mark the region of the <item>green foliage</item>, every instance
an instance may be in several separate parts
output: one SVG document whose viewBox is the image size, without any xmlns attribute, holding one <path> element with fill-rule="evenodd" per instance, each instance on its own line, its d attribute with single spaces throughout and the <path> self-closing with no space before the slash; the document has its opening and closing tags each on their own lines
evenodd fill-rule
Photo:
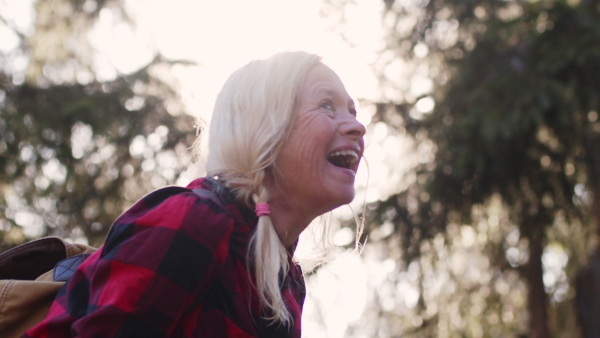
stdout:
<svg viewBox="0 0 600 338">
<path fill-rule="evenodd" d="M 137 199 L 154 189 L 174 182 L 189 160 L 188 150 L 195 140 L 194 120 L 179 103 L 175 90 L 158 78 L 159 70 L 171 64 L 159 57 L 132 74 L 119 74 L 111 81 L 96 81 L 94 75 L 87 81 L 76 81 L 77 74 L 93 72 L 88 53 L 92 50 L 82 37 L 84 32 L 92 28 L 95 19 L 102 9 L 122 10 L 118 1 L 75 1 L 53 0 L 36 2 L 35 34 L 29 35 L 17 34 L 23 39 L 19 50 L 0 56 L 0 60 L 9 66 L 16 55 L 28 55 L 28 63 L 25 71 L 5 66 L 0 75 L 0 202 L 0 251 L 35 237 L 55 235 L 100 245 L 114 219 Z M 64 44 L 48 44 L 62 40 Z M 56 16 L 69 19 L 58 21 Z M 11 22 L 6 17 L 0 22 Z"/>
<path fill-rule="evenodd" d="M 436 111 L 417 124 L 433 139 L 438 148 L 434 169 L 426 172 L 432 174 L 427 189 L 434 196 L 439 196 L 449 209 L 461 209 L 463 202 L 467 206 L 483 202 L 494 193 L 499 193 L 509 205 L 527 204 L 534 208 L 536 213 L 549 213 L 544 224 L 523 224 L 522 231 L 527 232 L 527 227 L 545 227 L 551 224 L 552 215 L 559 210 L 572 211 L 576 206 L 572 203 L 576 199 L 574 185 L 580 184 L 588 185 L 588 158 L 595 154 L 595 148 L 588 145 L 598 121 L 588 119 L 588 115 L 598 111 L 599 105 L 597 86 L 600 79 L 600 66 L 599 49 L 600 31 L 596 26 L 587 24 L 599 18 L 598 11 L 591 11 L 586 7 L 573 7 L 557 2 L 553 4 L 537 3 L 523 7 L 524 14 L 517 20 L 509 22 L 488 22 L 488 33 L 484 35 L 471 52 L 455 62 L 454 75 L 446 85 L 443 98 L 438 101 Z M 539 33 L 535 25 L 541 15 L 552 24 L 552 28 Z M 443 189 L 447 185 L 458 187 L 466 182 L 474 187 L 467 189 Z M 542 204 L 542 197 L 549 194 L 555 203 Z M 513 32 L 507 38 L 498 33 L 504 30 Z M 530 190 L 531 197 L 523 190 Z M 574 41 L 573 36 L 580 37 Z"/>
<path fill-rule="evenodd" d="M 376 118 L 403 129 L 419 142 L 430 140 L 435 146 L 435 160 L 416 166 L 416 183 L 410 188 L 372 206 L 372 232 L 381 224 L 392 223 L 403 249 L 402 257 L 408 262 L 418 262 L 431 254 L 423 249 L 440 234 L 446 234 L 449 227 L 459 224 L 477 224 L 473 208 L 489 207 L 492 200 L 499 197 L 507 212 L 508 224 L 514 224 L 524 245 L 514 252 L 527 252 L 529 259 L 519 263 L 511 262 L 501 241 L 486 244 L 493 272 L 518 271 L 528 286 L 531 322 L 529 332 L 547 327 L 545 306 L 550 306 L 557 326 L 550 329 L 558 335 L 576 330 L 573 313 L 562 302 L 570 300 L 557 295 L 559 305 L 547 300 L 543 290 L 541 254 L 549 232 L 569 252 L 580 252 L 583 246 L 589 250 L 593 211 L 590 194 L 600 195 L 600 154 L 600 123 L 597 118 L 600 107 L 600 6 L 594 1 L 430 1 L 421 2 L 387 2 L 388 14 L 399 22 L 409 14 L 419 18 L 410 29 L 399 29 L 399 24 L 391 27 L 388 45 L 398 56 L 417 64 L 425 64 L 437 85 L 433 94 L 437 105 L 431 114 L 417 114 L 413 105 L 417 98 L 408 97 L 406 102 L 396 102 L 392 111 L 387 104 L 379 104 Z M 582 256 L 571 256 L 567 270 L 571 274 L 584 263 Z M 416 57 L 413 50 L 420 44 L 427 46 L 429 53 L 422 61 Z M 560 233 L 558 223 L 570 224 L 581 233 Z M 571 236 L 584 241 L 572 242 Z M 402 79 L 387 79 L 392 82 Z"/>
<path fill-rule="evenodd" d="M 10 191 L 24 201 L 18 208 L 29 209 L 41 219 L 46 227 L 40 235 L 56 234 L 70 237 L 70 231 L 78 227 L 91 242 L 97 244 L 101 242 L 111 222 L 122 212 L 123 204 L 154 188 L 147 180 L 155 177 L 142 168 L 143 161 L 157 161 L 161 153 L 172 155 L 165 158 L 175 158 L 175 153 L 167 153 L 164 149 L 175 149 L 178 144 L 192 146 L 194 133 L 192 119 L 184 115 L 172 116 L 166 109 L 164 100 L 155 96 L 135 95 L 131 88 L 138 74 L 110 82 L 53 86 L 41 88 L 26 84 L 2 86 L 6 94 L 1 111 L 0 131 L 4 136 L 0 144 L 0 167 L 5 194 Z M 134 138 L 140 136 L 148 140 L 151 136 L 159 140 L 153 148 L 146 145 L 140 154 L 130 151 Z M 155 170 L 161 184 L 173 183 L 175 174 L 160 175 L 160 170 Z M 136 110 L 125 108 L 131 100 L 140 100 L 144 104 Z M 14 213 L 9 206 L 5 220 L 15 225 Z M 182 170 L 182 164 L 167 164 L 177 172 Z M 136 186 L 137 191 L 126 190 Z"/>
</svg>

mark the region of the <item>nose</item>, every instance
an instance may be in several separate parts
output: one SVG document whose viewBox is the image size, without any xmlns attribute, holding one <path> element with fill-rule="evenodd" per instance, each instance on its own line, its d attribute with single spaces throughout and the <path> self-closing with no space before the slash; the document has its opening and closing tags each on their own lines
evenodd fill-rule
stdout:
<svg viewBox="0 0 600 338">
<path fill-rule="evenodd" d="M 365 126 L 358 121 L 353 115 L 348 114 L 342 123 L 340 130 L 340 134 L 351 136 L 352 138 L 357 140 L 362 138 L 366 134 L 366 130 Z"/>
</svg>

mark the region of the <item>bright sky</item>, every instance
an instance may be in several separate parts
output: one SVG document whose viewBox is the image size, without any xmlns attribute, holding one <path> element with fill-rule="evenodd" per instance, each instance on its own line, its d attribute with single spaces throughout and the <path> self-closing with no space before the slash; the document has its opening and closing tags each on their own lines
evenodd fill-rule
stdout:
<svg viewBox="0 0 600 338">
<path fill-rule="evenodd" d="M 349 20 L 360 20 L 360 29 L 349 30 L 355 47 L 351 47 L 328 28 L 334 19 L 325 20 L 320 17 L 321 0 L 260 0 L 256 1 L 234 0 L 229 1 L 159 0 L 127 0 L 138 26 L 136 32 L 132 32 L 123 24 L 115 24 L 119 19 L 113 17 L 109 11 L 102 13 L 99 28 L 92 37 L 99 49 L 105 52 L 113 65 L 125 72 L 139 67 L 140 62 L 148 61 L 151 55 L 149 51 L 158 49 L 167 57 L 173 59 L 186 59 L 199 62 L 200 67 L 192 72 L 189 68 L 177 74 L 183 84 L 184 91 L 192 97 L 188 97 L 194 113 L 203 114 L 210 112 L 214 97 L 229 74 L 252 59 L 267 57 L 279 51 L 301 49 L 320 54 L 343 78 L 351 94 L 360 97 L 374 97 L 377 85 L 369 66 L 377 58 L 374 50 L 381 34 L 379 6 L 367 5 L 368 1 L 358 1 L 358 5 L 347 7 L 346 14 Z"/>
</svg>

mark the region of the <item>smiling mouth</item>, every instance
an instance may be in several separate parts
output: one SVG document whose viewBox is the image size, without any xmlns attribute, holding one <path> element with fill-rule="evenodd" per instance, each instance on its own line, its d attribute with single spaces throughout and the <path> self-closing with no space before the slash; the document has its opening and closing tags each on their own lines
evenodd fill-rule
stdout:
<svg viewBox="0 0 600 338">
<path fill-rule="evenodd" d="M 355 151 L 351 150 L 344 150 L 340 151 L 336 151 L 328 156 L 327 160 L 335 166 L 354 170 L 353 165 L 359 160 L 359 156 Z"/>
</svg>

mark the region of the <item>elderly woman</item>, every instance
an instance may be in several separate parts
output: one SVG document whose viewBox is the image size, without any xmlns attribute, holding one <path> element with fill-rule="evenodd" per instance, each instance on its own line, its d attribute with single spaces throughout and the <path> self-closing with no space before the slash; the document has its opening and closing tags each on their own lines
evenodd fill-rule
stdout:
<svg viewBox="0 0 600 338">
<path fill-rule="evenodd" d="M 363 150 L 364 126 L 357 121 L 355 107 L 338 76 L 314 55 L 302 52 L 285 52 L 264 60 L 253 61 L 231 75 L 217 98 L 210 128 L 207 165 L 208 177 L 196 179 L 185 188 L 167 187 L 146 196 L 116 220 L 103 247 L 85 261 L 58 295 L 46 319 L 26 333 L 27 337 L 58 337 L 81 336 L 112 337 L 301 337 L 301 310 L 306 292 L 301 270 L 293 260 L 293 254 L 300 234 L 314 218 L 352 200 L 354 196 L 354 179 Z"/>
</svg>

